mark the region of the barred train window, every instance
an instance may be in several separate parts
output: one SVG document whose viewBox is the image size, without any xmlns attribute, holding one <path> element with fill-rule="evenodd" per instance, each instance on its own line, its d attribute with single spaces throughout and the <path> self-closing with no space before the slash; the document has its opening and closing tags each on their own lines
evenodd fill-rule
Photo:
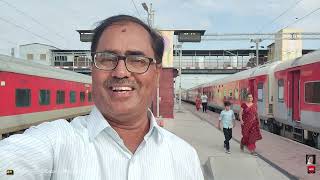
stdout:
<svg viewBox="0 0 320 180">
<path fill-rule="evenodd" d="M 85 100 L 85 92 L 80 92 L 80 102 L 84 102 Z"/>
<path fill-rule="evenodd" d="M 305 83 L 305 102 L 308 103 L 320 104 L 320 81 L 316 81 L 318 82 L 309 82 Z"/>
<path fill-rule="evenodd" d="M 49 105 L 50 103 L 50 90 L 41 89 L 39 92 L 39 104 L 42 105 Z"/>
<path fill-rule="evenodd" d="M 31 90 L 29 89 L 16 89 L 15 96 L 16 107 L 26 107 L 30 106 L 31 102 Z"/>
<path fill-rule="evenodd" d="M 76 92 L 74 91 L 70 91 L 70 103 L 75 103 L 76 101 Z"/>
<path fill-rule="evenodd" d="M 65 102 L 65 91 L 59 90 L 58 90 L 56 94 L 56 104 L 64 104 Z"/>
<path fill-rule="evenodd" d="M 89 92 L 88 95 L 88 101 L 91 102 L 92 102 L 92 92 Z"/>
<path fill-rule="evenodd" d="M 242 101 L 246 101 L 247 100 L 247 96 L 248 92 L 246 88 L 242 88 L 244 89 L 241 89 L 240 93 L 240 97 Z"/>
<path fill-rule="evenodd" d="M 231 88 L 228 93 L 228 97 L 229 95 L 228 99 L 233 99 L 233 90 Z"/>
<path fill-rule="evenodd" d="M 257 87 L 258 91 L 258 101 L 263 101 L 263 96 L 264 98 L 263 93 L 263 83 L 258 83 Z"/>
<path fill-rule="evenodd" d="M 283 102 L 284 100 L 284 81 L 285 80 L 281 79 L 279 80 L 278 81 L 278 101 Z"/>
<path fill-rule="evenodd" d="M 237 87 L 235 90 L 235 99 L 238 100 L 239 98 L 239 93 Z"/>
</svg>

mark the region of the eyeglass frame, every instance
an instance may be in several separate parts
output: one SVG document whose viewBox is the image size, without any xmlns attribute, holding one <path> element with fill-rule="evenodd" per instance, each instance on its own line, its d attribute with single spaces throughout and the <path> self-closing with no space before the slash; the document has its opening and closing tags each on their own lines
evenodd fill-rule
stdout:
<svg viewBox="0 0 320 180">
<path fill-rule="evenodd" d="M 148 71 L 151 64 L 152 63 L 158 65 L 156 64 L 160 64 L 156 59 L 141 55 L 119 55 L 115 53 L 103 51 L 104 52 L 91 52 L 91 55 L 93 59 L 93 63 L 96 68 L 100 70 L 107 71 L 112 71 L 117 68 L 118 65 L 120 60 L 123 60 L 127 71 L 131 73 L 142 74 L 146 73 Z M 127 64 L 127 60 L 128 56 L 137 56 L 147 58 L 149 61 L 149 63 L 146 70 L 145 71 L 140 73 L 141 72 L 133 72 L 128 69 Z M 103 69 L 98 67 L 96 61 L 96 54 L 99 53 L 106 53 L 114 55 L 117 59 L 117 63 L 114 68 L 109 70 Z"/>
</svg>

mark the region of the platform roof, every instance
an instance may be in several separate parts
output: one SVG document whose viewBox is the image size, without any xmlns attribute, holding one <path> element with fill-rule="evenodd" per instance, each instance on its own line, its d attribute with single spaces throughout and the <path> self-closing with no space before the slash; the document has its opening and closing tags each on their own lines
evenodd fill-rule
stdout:
<svg viewBox="0 0 320 180">
<path fill-rule="evenodd" d="M 182 29 L 180 30 L 174 30 L 174 35 L 179 35 L 179 33 L 187 33 L 185 32 L 192 33 L 201 33 L 199 34 L 204 35 L 205 31 L 206 30 L 198 30 L 186 29 Z"/>
</svg>

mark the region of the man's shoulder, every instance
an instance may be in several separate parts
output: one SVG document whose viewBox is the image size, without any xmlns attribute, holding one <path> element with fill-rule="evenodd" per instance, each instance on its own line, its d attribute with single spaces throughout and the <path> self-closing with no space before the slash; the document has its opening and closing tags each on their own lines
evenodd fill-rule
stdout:
<svg viewBox="0 0 320 180">
<path fill-rule="evenodd" d="M 57 128 L 62 130 L 65 129 L 74 129 L 81 126 L 86 126 L 86 122 L 85 120 L 86 116 L 77 116 L 79 117 L 75 117 L 71 122 L 69 122 L 65 119 L 59 119 L 49 122 L 45 122 L 35 127 L 40 127 L 45 129 L 48 128 Z"/>
<path fill-rule="evenodd" d="M 66 135 L 74 132 L 78 129 L 83 129 L 81 128 L 86 127 L 85 122 L 86 124 L 85 117 L 87 116 L 80 116 L 75 118 L 70 122 L 64 119 L 58 119 L 53 121 L 47 122 L 42 123 L 36 126 L 33 126 L 26 130 L 26 133 L 36 134 L 39 133 L 43 133 L 48 135 L 49 137 L 51 133 L 53 137 L 54 137 L 58 135 Z"/>
</svg>

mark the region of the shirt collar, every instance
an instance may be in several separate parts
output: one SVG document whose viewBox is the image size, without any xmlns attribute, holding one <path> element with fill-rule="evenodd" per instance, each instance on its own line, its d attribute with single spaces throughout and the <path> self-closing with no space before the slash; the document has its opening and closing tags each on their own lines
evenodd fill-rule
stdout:
<svg viewBox="0 0 320 180">
<path fill-rule="evenodd" d="M 101 113 L 97 108 L 95 105 L 91 112 L 87 118 L 87 124 L 88 122 L 87 129 L 88 127 L 88 132 L 90 140 L 94 140 L 95 137 L 102 131 L 106 128 L 111 128 L 110 124 L 105 119 Z"/>
<path fill-rule="evenodd" d="M 150 127 L 148 133 L 144 136 L 144 140 L 147 141 L 148 141 L 148 140 L 151 136 L 155 136 L 154 137 L 157 143 L 161 143 L 163 138 L 163 134 L 162 133 L 161 128 L 158 124 L 153 114 L 150 109 L 148 109 L 148 113 L 147 114 L 148 118 L 150 121 Z"/>
<path fill-rule="evenodd" d="M 87 118 L 87 122 L 88 134 L 91 141 L 94 140 L 97 135 L 101 133 L 104 129 L 108 129 L 109 128 L 113 130 L 114 131 L 113 129 L 95 105 L 91 112 Z M 150 121 L 150 127 L 148 133 L 144 136 L 144 140 L 147 141 L 150 137 L 154 137 L 157 143 L 161 143 L 163 138 L 163 133 L 162 135 L 161 127 L 158 125 L 156 120 L 153 114 L 149 108 L 147 114 Z"/>
</svg>

